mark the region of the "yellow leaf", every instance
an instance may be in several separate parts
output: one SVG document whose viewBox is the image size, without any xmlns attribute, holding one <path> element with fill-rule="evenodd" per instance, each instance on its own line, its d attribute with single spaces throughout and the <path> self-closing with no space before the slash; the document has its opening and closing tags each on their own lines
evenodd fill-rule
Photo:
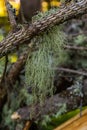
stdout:
<svg viewBox="0 0 87 130">
<path fill-rule="evenodd" d="M 42 11 L 44 12 L 48 10 L 48 3 L 44 1 L 42 3 Z"/>
<path fill-rule="evenodd" d="M 18 58 L 16 54 L 12 54 L 14 55 L 10 56 L 10 61 L 11 63 L 15 63 L 16 62 Z"/>
<path fill-rule="evenodd" d="M 51 6 L 57 7 L 61 5 L 61 3 L 57 1 L 53 1 L 55 0 L 51 1 Z"/>
</svg>

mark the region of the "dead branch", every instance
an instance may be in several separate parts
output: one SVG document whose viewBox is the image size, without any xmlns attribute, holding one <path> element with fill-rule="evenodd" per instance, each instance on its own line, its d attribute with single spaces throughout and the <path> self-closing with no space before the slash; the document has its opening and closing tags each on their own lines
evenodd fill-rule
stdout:
<svg viewBox="0 0 87 130">
<path fill-rule="evenodd" d="M 21 56 L 20 57 L 16 63 L 14 63 L 14 64 L 10 70 L 7 76 L 6 81 L 8 84 L 8 85 L 12 87 L 15 83 L 18 77 L 20 72 L 23 68 L 23 67 L 25 64 L 27 58 L 27 54 L 25 53 Z"/>
<path fill-rule="evenodd" d="M 66 49 L 74 50 L 83 51 L 87 51 L 87 47 L 80 46 L 76 46 L 64 45 L 63 47 Z"/>
<path fill-rule="evenodd" d="M 80 96 L 75 94 L 74 91 L 74 90 L 71 86 L 72 92 L 72 94 L 70 89 L 68 89 L 66 90 L 58 94 L 57 94 L 50 98 L 46 100 L 42 108 L 41 109 L 40 104 L 35 105 L 34 108 L 35 111 L 32 116 L 32 119 L 30 117 L 31 112 L 32 114 L 32 106 L 27 106 L 19 109 L 14 113 L 12 114 L 11 118 L 15 120 L 19 119 L 22 120 L 30 120 L 35 119 L 35 120 L 42 119 L 40 118 L 44 116 L 43 115 L 49 114 L 50 115 L 54 114 L 60 110 L 61 109 L 61 105 L 65 103 L 66 105 L 67 110 L 69 111 L 79 107 L 80 105 L 81 98 Z M 87 103 L 86 99 L 87 95 L 87 90 L 85 84 L 83 87 L 83 97 L 82 99 L 84 104 L 82 105 L 86 105 Z"/>
<path fill-rule="evenodd" d="M 84 76 L 87 76 L 87 73 L 85 72 L 80 71 L 67 68 L 57 67 L 59 68 L 52 68 L 55 70 L 66 72 L 76 74 Z"/>
<path fill-rule="evenodd" d="M 52 14 L 47 17 L 42 18 L 42 20 L 32 23 L 30 26 L 26 25 L 24 26 L 23 24 L 21 27 L 17 26 L 17 31 L 15 32 L 10 32 L 5 39 L 1 42 L 0 43 L 0 57 L 2 57 L 8 53 L 11 52 L 16 49 L 16 46 L 20 46 L 22 44 L 29 43 L 29 42 L 34 36 L 38 35 L 42 32 L 47 30 L 49 28 L 57 24 L 59 25 L 60 24 L 68 20 L 84 14 L 87 12 L 87 0 L 80 0 L 80 1 L 76 3 L 72 3 L 72 2 L 68 5 L 64 6 L 60 6 L 60 7 L 56 13 Z"/>
<path fill-rule="evenodd" d="M 47 99 L 42 109 L 41 110 L 40 104 L 37 104 L 37 105 L 33 107 L 35 111 L 33 114 L 33 115 L 32 119 L 30 117 L 30 115 L 32 111 L 32 107 L 30 106 L 26 106 L 28 107 L 21 108 L 14 113 L 13 114 L 11 117 L 11 118 L 17 120 L 15 119 L 27 120 L 38 119 L 42 117 L 41 116 L 45 115 L 49 113 L 49 115 L 52 114 L 52 113 L 57 111 L 57 110 L 61 107 L 57 105 L 61 103 L 66 103 L 67 101 L 66 97 L 63 101 L 63 98 L 57 94 L 58 95 L 53 96 L 53 98 L 51 98 Z"/>
<path fill-rule="evenodd" d="M 5 3 L 8 15 L 9 19 L 11 25 L 13 30 L 14 30 L 17 25 L 15 18 L 15 11 L 10 3 L 6 0 L 5 1 Z"/>
</svg>

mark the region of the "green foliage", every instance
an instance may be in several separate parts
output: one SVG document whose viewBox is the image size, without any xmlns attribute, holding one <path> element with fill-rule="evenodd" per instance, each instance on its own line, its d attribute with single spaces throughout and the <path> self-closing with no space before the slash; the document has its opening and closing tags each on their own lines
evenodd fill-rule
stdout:
<svg viewBox="0 0 87 130">
<path fill-rule="evenodd" d="M 43 120 L 41 121 L 41 125 L 47 127 L 47 123 L 48 125 L 52 120 L 54 118 L 58 118 L 59 117 L 66 112 L 67 108 L 66 110 L 66 104 L 65 103 L 63 104 L 61 103 L 57 105 L 60 107 L 60 108 L 57 113 L 52 115 L 53 116 L 45 115 L 43 116 Z"/>
<path fill-rule="evenodd" d="M 61 115 L 67 111 L 66 104 L 65 103 L 61 104 L 63 103 L 57 105 L 60 105 L 60 109 L 59 110 L 54 116 L 57 118 Z"/>
<path fill-rule="evenodd" d="M 76 63 L 73 65 L 77 68 L 83 68 L 87 69 L 87 59 L 86 61 L 87 55 L 87 51 L 83 50 L 84 51 L 79 51 L 79 49 L 76 53 L 74 52 L 75 57 L 74 58 L 73 62 Z M 87 40 L 86 35 L 82 34 L 83 35 L 78 35 L 78 36 L 74 38 L 75 45 L 84 47 L 85 48 L 86 47 L 87 49 Z M 79 59 L 79 57 L 80 57 L 80 58 Z"/>
<path fill-rule="evenodd" d="M 11 115 L 13 111 L 11 108 L 10 110 L 7 104 L 6 104 L 3 109 L 2 118 L 3 116 L 3 122 L 4 126 L 9 126 L 9 128 L 10 130 L 14 130 L 15 123 L 11 120 Z"/>
<path fill-rule="evenodd" d="M 4 126 L 8 126 L 9 128 L 9 130 L 14 130 L 16 123 L 16 122 L 11 119 L 11 115 L 19 108 L 20 108 L 20 105 L 24 103 L 25 104 L 27 104 L 27 102 L 29 106 L 29 101 L 31 100 L 30 96 L 25 88 L 19 88 L 21 87 L 17 86 L 17 83 L 14 87 L 14 91 L 10 94 L 8 98 L 9 98 L 9 102 L 6 103 L 3 109 L 2 116 L 3 120 L 2 124 L 4 124 Z"/>
<path fill-rule="evenodd" d="M 71 92 L 69 92 L 71 96 L 72 95 L 75 95 L 71 97 L 73 98 L 74 100 L 74 97 L 79 97 L 80 99 L 80 100 L 79 104 L 80 102 L 79 107 L 81 111 L 82 107 L 82 103 L 81 103 L 84 95 L 83 90 L 83 76 L 79 76 L 78 79 L 77 77 L 73 85 L 69 88 L 66 89 L 69 89 L 67 90 Z M 74 107 L 77 108 L 79 106 L 76 104 L 74 104 Z"/>
<path fill-rule="evenodd" d="M 86 36 L 84 35 L 79 35 L 75 38 L 74 43 L 75 41 L 76 45 L 82 45 L 82 42 L 83 44 L 86 39 Z"/>
<path fill-rule="evenodd" d="M 53 117 L 49 117 L 50 119 L 50 121 L 47 121 L 46 125 L 42 124 L 40 124 L 41 130 L 52 130 L 60 125 L 71 118 L 80 113 L 80 111 L 81 110 L 78 109 L 74 110 L 70 112 L 66 113 L 62 115 L 56 116 L 56 113 Z M 86 106 L 81 109 L 83 110 L 87 108 L 87 106 Z"/>
</svg>

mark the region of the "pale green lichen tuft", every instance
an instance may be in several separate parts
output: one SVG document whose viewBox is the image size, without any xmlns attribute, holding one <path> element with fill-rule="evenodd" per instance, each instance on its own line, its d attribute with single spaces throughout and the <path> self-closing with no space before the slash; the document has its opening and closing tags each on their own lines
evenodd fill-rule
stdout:
<svg viewBox="0 0 87 130">
<path fill-rule="evenodd" d="M 38 46 L 38 50 L 32 53 L 31 57 L 28 57 L 26 64 L 26 70 L 25 77 L 26 85 L 28 86 L 28 90 L 30 87 L 32 90 L 33 101 L 30 103 L 35 103 L 39 102 L 42 105 L 45 100 L 47 96 L 49 96 L 53 95 L 54 87 L 54 81 L 55 71 L 54 71 L 57 65 L 60 64 L 62 56 L 63 49 L 63 45 L 65 40 L 65 36 L 61 30 L 62 29 L 58 26 L 56 26 L 50 29 L 46 32 L 45 32 L 39 36 L 38 36 L 31 41 L 36 43 L 33 44 L 36 44 Z"/>
<path fill-rule="evenodd" d="M 54 88 L 54 84 L 55 68 L 64 61 L 65 63 L 64 54 L 63 56 L 64 52 L 63 45 L 65 43 L 66 37 L 65 39 L 65 34 L 61 31 L 61 27 L 60 27 L 56 25 L 55 26 L 49 29 L 45 32 L 41 33 L 40 35 L 35 37 L 31 42 L 37 47 L 36 51 L 33 52 L 30 58 L 30 54 L 29 56 L 26 63 L 25 83 L 29 90 L 32 90 L 31 96 L 32 94 L 32 100 L 28 102 L 32 104 L 39 102 L 41 105 L 44 102 L 47 96 L 52 96 L 53 94 Z M 42 18 L 47 16 L 56 12 L 56 8 L 45 13 L 39 13 L 37 16 L 33 17 L 32 23 L 38 20 L 41 20 Z"/>
</svg>

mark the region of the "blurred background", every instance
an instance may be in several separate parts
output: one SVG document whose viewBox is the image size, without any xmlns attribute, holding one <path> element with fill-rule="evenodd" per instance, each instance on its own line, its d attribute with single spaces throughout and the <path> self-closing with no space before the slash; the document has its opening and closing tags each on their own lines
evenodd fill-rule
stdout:
<svg viewBox="0 0 87 130">
<path fill-rule="evenodd" d="M 42 3 L 42 11 L 46 11 L 51 7 L 56 7 L 60 5 L 60 1 L 58 0 L 43 0 Z M 6 17 L 7 16 L 5 4 L 4 0 L 0 0 L 0 17 Z M 20 0 L 9 0 L 9 1 L 13 6 L 13 7 L 17 9 L 18 12 L 20 5 Z"/>
</svg>

